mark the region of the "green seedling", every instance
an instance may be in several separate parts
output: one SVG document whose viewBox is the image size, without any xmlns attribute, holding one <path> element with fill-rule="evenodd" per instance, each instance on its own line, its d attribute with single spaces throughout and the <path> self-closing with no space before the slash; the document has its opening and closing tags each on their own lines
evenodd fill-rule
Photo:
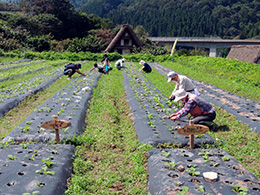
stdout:
<svg viewBox="0 0 260 195">
<path fill-rule="evenodd" d="M 198 134 L 200 135 L 195 135 L 195 137 L 199 139 L 205 135 L 203 134 Z"/>
<path fill-rule="evenodd" d="M 38 109 L 38 112 L 43 112 L 43 109 Z"/>
<path fill-rule="evenodd" d="M 231 159 L 229 157 L 225 156 L 221 158 L 223 159 L 221 160 L 225 161 L 229 161 Z"/>
<path fill-rule="evenodd" d="M 26 121 L 26 124 L 31 125 L 32 123 L 32 121 Z"/>
<path fill-rule="evenodd" d="M 202 152 L 197 155 L 199 155 L 203 157 L 205 162 L 209 162 L 210 160 L 209 156 L 207 155 L 210 154 L 207 150 L 205 153 Z"/>
<path fill-rule="evenodd" d="M 21 144 L 22 149 L 28 149 L 28 146 L 24 143 Z"/>
<path fill-rule="evenodd" d="M 8 155 L 8 157 L 10 160 L 14 160 L 18 158 L 12 155 Z"/>
<path fill-rule="evenodd" d="M 239 187 L 241 186 L 232 185 L 233 189 L 231 189 L 235 192 L 239 193 L 241 195 L 246 195 L 248 193 L 248 189 L 247 188 Z"/>
<path fill-rule="evenodd" d="M 53 160 L 53 157 L 49 157 L 51 158 L 42 159 L 42 162 L 46 164 L 45 165 L 49 168 L 50 168 L 55 164 L 57 164 L 51 160 Z"/>
<path fill-rule="evenodd" d="M 45 108 L 46 112 L 51 112 L 51 108 L 46 108 L 46 110 Z"/>
<path fill-rule="evenodd" d="M 58 154 L 58 151 L 56 150 L 52 150 L 51 153 L 54 154 Z"/>
<path fill-rule="evenodd" d="M 170 126 L 172 127 L 168 126 L 166 127 L 170 130 L 168 131 L 172 131 L 175 130 L 176 127 L 174 126 Z"/>
<path fill-rule="evenodd" d="M 2 143 L 1 141 L 0 145 L 1 143 L 2 148 L 5 148 L 9 146 L 9 142 L 6 142 Z"/>
<path fill-rule="evenodd" d="M 156 122 L 153 120 L 152 120 L 148 122 L 149 126 L 151 126 L 153 128 L 157 127 L 152 123 Z"/>
<path fill-rule="evenodd" d="M 148 112 L 147 116 L 149 120 L 153 119 L 153 114 Z"/>
<path fill-rule="evenodd" d="M 173 161 L 169 163 L 170 162 L 165 162 L 164 165 L 167 166 L 172 170 L 174 170 L 178 163 L 179 165 L 179 162 L 176 163 L 173 159 Z"/>
<path fill-rule="evenodd" d="M 162 152 L 167 159 L 171 154 L 169 153 L 171 152 L 165 152 L 167 151 L 162 150 Z"/>
<path fill-rule="evenodd" d="M 198 189 L 200 192 L 205 192 L 204 188 L 205 187 L 201 185 Z"/>
<path fill-rule="evenodd" d="M 69 127 L 62 129 L 62 132 L 65 134 L 69 133 L 68 132 Z"/>
<path fill-rule="evenodd" d="M 42 188 L 44 185 L 44 184 L 36 182 L 36 185 Z"/>
<path fill-rule="evenodd" d="M 200 172 L 195 170 L 197 169 L 194 167 L 190 167 L 190 170 L 185 170 L 192 176 L 196 176 L 200 175 Z"/>
<path fill-rule="evenodd" d="M 43 164 L 42 169 L 38 170 L 36 170 L 36 173 L 39 173 L 45 175 L 55 175 L 55 171 L 48 171 L 48 168 L 45 164 L 44 166 Z"/>
<path fill-rule="evenodd" d="M 214 165 L 213 163 L 213 167 L 215 167 L 219 166 L 219 163 L 215 163 Z"/>
<path fill-rule="evenodd" d="M 29 131 L 29 129 L 33 129 L 27 125 L 24 127 L 20 127 L 22 133 L 25 133 Z"/>
<path fill-rule="evenodd" d="M 185 186 L 183 186 L 182 189 L 182 193 L 179 193 L 178 191 L 177 195 L 185 195 L 189 190 L 189 188 Z"/>
<path fill-rule="evenodd" d="M 30 159 L 28 160 L 35 161 L 34 155 L 35 156 L 36 156 L 38 155 L 38 151 L 35 152 L 37 153 L 35 153 L 30 156 L 28 155 L 27 157 Z"/>
</svg>

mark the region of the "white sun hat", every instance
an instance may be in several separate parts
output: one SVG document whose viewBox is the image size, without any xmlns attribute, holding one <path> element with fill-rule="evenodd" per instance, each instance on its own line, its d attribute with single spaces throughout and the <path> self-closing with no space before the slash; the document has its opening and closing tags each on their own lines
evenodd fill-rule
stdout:
<svg viewBox="0 0 260 195">
<path fill-rule="evenodd" d="M 168 80 L 169 83 L 176 74 L 177 76 L 177 73 L 173 71 L 172 71 L 167 74 Z"/>
<path fill-rule="evenodd" d="M 174 102 L 177 102 L 182 99 L 186 97 L 188 94 L 184 89 L 179 89 L 181 90 L 177 90 L 174 94 L 175 97 Z"/>
<path fill-rule="evenodd" d="M 142 60 L 138 63 L 142 65 L 146 62 L 143 60 Z"/>
</svg>

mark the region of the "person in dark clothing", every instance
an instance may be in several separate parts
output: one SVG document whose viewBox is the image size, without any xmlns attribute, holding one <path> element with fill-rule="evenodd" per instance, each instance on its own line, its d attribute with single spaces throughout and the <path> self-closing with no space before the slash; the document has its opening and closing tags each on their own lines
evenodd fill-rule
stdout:
<svg viewBox="0 0 260 195">
<path fill-rule="evenodd" d="M 150 73 L 152 70 L 151 66 L 143 60 L 142 60 L 138 63 L 144 66 L 139 70 L 141 73 L 142 70 L 147 73 Z"/>
<path fill-rule="evenodd" d="M 103 67 L 104 66 L 99 65 L 96 63 L 95 63 L 93 68 L 90 69 L 91 72 L 92 70 L 96 69 L 99 71 L 97 72 L 104 73 L 105 75 L 105 71 Z"/>
<path fill-rule="evenodd" d="M 78 70 L 81 68 L 81 64 L 80 64 L 69 63 L 65 65 L 64 74 L 64 75 L 68 75 L 68 79 L 67 77 L 68 80 L 72 78 L 70 77 L 76 72 L 84 76 L 86 76 L 85 74 Z"/>
</svg>

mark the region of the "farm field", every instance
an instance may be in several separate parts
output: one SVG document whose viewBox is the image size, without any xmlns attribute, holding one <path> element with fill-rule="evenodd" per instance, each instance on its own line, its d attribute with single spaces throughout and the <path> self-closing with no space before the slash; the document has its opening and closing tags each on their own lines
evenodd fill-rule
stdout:
<svg viewBox="0 0 260 195">
<path fill-rule="evenodd" d="M 72 80 L 68 81 L 65 76 L 62 76 L 47 87 L 30 96 L 8 112 L 1 118 L 0 133 L 2 140 L 2 152 L 11 144 L 18 145 L 26 144 L 31 148 L 35 147 L 33 143 L 44 143 L 53 146 L 54 133 L 48 130 L 41 133 L 51 136 L 47 140 L 43 135 L 44 141 L 39 141 L 36 137 L 26 138 L 26 134 L 38 134 L 37 126 L 45 120 L 52 120 L 51 115 L 56 114 L 61 119 L 73 121 L 72 126 L 65 131 L 61 131 L 62 145 L 66 146 L 76 147 L 73 165 L 73 173 L 68 181 L 68 188 L 65 193 L 65 188 L 60 189 L 66 194 L 84 193 L 95 194 L 145 194 L 149 193 L 156 194 L 160 188 L 155 186 L 161 184 L 161 179 L 157 184 L 153 183 L 153 176 L 155 172 L 151 172 L 151 168 L 160 172 L 162 168 L 166 172 L 163 177 L 175 179 L 166 174 L 175 175 L 177 170 L 170 171 L 168 165 L 163 165 L 159 167 L 153 167 L 152 159 L 158 159 L 162 162 L 173 162 L 176 157 L 172 154 L 173 149 L 182 149 L 186 152 L 188 144 L 188 139 L 177 134 L 175 127 L 182 126 L 188 123 L 188 119 L 174 123 L 162 117 L 179 109 L 177 106 L 166 100 L 174 87 L 174 83 L 167 83 L 167 79 L 155 70 L 150 74 L 138 73 L 139 64 L 131 62 L 126 63 L 128 68 L 120 71 L 115 69 L 108 75 L 99 75 L 96 71 L 88 72 L 94 62 L 81 62 L 83 66 L 82 71 L 88 74 L 85 81 L 78 75 L 74 75 Z M 205 159 L 205 154 L 216 155 L 219 151 L 221 155 L 229 157 L 228 163 L 223 167 L 221 162 L 216 160 L 221 169 L 220 180 L 230 176 L 221 175 L 230 166 L 244 166 L 242 176 L 235 177 L 236 174 L 241 173 L 241 169 L 234 170 L 232 174 L 236 181 L 226 179 L 225 188 L 231 194 L 242 192 L 252 194 L 260 192 L 260 184 L 258 179 L 260 175 L 259 162 L 260 155 L 259 150 L 259 133 L 251 131 L 248 126 L 236 120 L 234 116 L 217 107 L 217 117 L 216 122 L 219 127 L 216 132 L 211 131 L 204 135 L 195 138 L 196 149 L 201 148 Z M 170 191 L 182 193 L 186 191 L 199 194 L 204 190 L 206 194 L 213 193 L 212 189 L 203 182 L 196 185 L 190 181 L 183 185 L 170 187 Z M 45 181 L 44 186 L 36 185 L 26 192 L 42 194 L 51 181 Z M 60 162 L 55 157 L 56 164 L 50 165 L 56 169 L 58 178 Z M 21 132 L 18 139 L 8 143 L 8 139 L 17 137 L 16 133 L 6 136 L 11 132 Z M 60 71 L 65 63 L 65 62 L 53 62 Z M 50 103 L 54 103 L 59 106 L 51 110 Z M 19 161 L 22 157 L 11 159 L 9 155 L 9 161 Z M 202 177 L 200 173 L 195 179 L 201 181 Z M 40 120 L 35 119 L 31 120 L 31 116 L 38 116 Z M 5 86 L 11 89 L 12 84 L 10 83 Z M 28 77 L 28 81 L 35 77 L 38 73 L 34 76 Z M 170 157 L 166 157 L 166 153 L 172 153 Z M 9 186 L 4 188 L 10 190 L 13 185 Z M 215 163 L 210 159 L 208 165 Z M 66 164 L 72 167 L 71 161 Z M 66 109 L 61 108 L 66 104 Z M 218 182 L 221 188 L 222 183 Z M 186 155 L 190 155 L 189 150 Z M 4 168 L 0 168 L 2 173 Z M 13 184 L 11 180 L 8 184 Z M 152 147 L 155 151 L 151 152 Z"/>
</svg>

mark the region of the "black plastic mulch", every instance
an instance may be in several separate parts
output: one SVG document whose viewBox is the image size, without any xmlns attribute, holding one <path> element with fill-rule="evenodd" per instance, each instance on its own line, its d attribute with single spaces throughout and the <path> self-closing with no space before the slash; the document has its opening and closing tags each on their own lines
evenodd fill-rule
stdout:
<svg viewBox="0 0 260 195">
<path fill-rule="evenodd" d="M 223 150 L 216 149 L 214 150 L 205 150 L 197 149 L 193 150 L 177 149 L 165 150 L 153 149 L 149 151 L 148 164 L 149 177 L 148 188 L 148 192 L 153 195 L 172 194 L 183 194 L 185 187 L 189 192 L 184 194 L 196 194 L 200 195 L 205 194 L 214 194 L 233 195 L 241 193 L 255 195 L 260 194 L 260 182 L 256 177 L 240 164 L 231 156 Z M 211 182 L 204 179 L 203 174 L 205 172 L 216 172 L 219 178 L 215 181 Z"/>
<path fill-rule="evenodd" d="M 7 135 L 1 142 L 6 142 L 12 140 L 20 142 L 25 141 L 43 142 L 44 143 L 51 142 L 55 140 L 55 132 L 52 130 L 44 129 L 40 127 L 45 121 L 53 120 L 52 116 L 57 115 L 59 120 L 66 120 L 70 121 L 72 125 L 66 129 L 60 130 L 60 140 L 64 140 L 68 138 L 72 138 L 76 135 L 80 134 L 84 131 L 85 127 L 85 123 L 84 123 L 88 102 L 91 98 L 93 88 L 97 85 L 97 81 L 98 81 L 101 75 L 95 71 L 93 71 L 87 75 L 87 79 L 85 80 L 81 77 L 73 78 L 71 82 L 64 88 L 59 90 L 59 91 L 43 104 L 41 105 L 33 112 L 22 122 Z"/>
<path fill-rule="evenodd" d="M 50 78 L 46 78 L 46 80 L 38 85 L 30 88 L 30 92 L 29 90 L 25 88 L 18 91 L 12 90 L 13 91 L 8 90 L 0 92 L 0 93 L 8 96 L 10 97 L 3 98 L 1 99 L 0 106 L 0 117 L 3 117 L 5 113 L 9 111 L 13 108 L 17 106 L 18 106 L 19 103 L 23 101 L 29 96 L 33 94 L 35 94 L 49 86 L 63 75 L 63 73 L 57 72 L 55 72 L 53 76 Z M 28 82 L 33 82 L 33 80 L 40 78 L 38 77 L 34 78 L 33 78 Z M 42 77 L 45 77 L 43 74 Z"/>
<path fill-rule="evenodd" d="M 252 131 L 256 131 L 260 133 L 260 104 L 259 102 L 242 97 L 236 95 L 231 93 L 212 85 L 199 81 L 192 79 L 194 83 L 197 87 L 201 93 L 201 97 L 202 97 L 213 104 L 222 108 L 228 112 L 233 114 L 239 120 L 246 124 L 248 124 Z M 168 72 L 173 71 L 173 70 L 163 66 L 158 63 L 150 63 L 154 69 L 155 68 L 160 73 L 166 76 L 167 76 Z"/>
<path fill-rule="evenodd" d="M 34 194 L 32 193 L 38 191 L 37 195 L 61 195 L 65 192 L 67 185 L 67 180 L 70 176 L 72 171 L 72 162 L 73 162 L 75 147 L 68 145 L 52 145 L 32 144 L 28 144 L 22 148 L 23 145 L 13 145 L 1 147 L 0 152 L 0 194 L 7 195 L 16 195 L 26 193 Z M 44 165 L 46 165 L 46 162 L 50 162 L 52 165 L 45 170 Z M 39 170 L 39 173 L 35 172 Z"/>
<path fill-rule="evenodd" d="M 178 134 L 176 128 L 188 125 L 188 119 L 183 117 L 183 120 L 171 121 L 168 117 L 179 109 L 175 105 L 170 103 L 166 97 L 149 81 L 141 74 L 139 72 L 135 67 L 130 64 L 129 68 L 124 70 L 124 77 L 123 81 L 129 104 L 131 108 L 134 119 L 134 125 L 138 140 L 143 143 L 151 144 L 156 147 L 159 143 L 173 143 L 180 146 L 185 146 L 189 145 L 189 136 L 186 136 Z M 208 134 L 204 134 L 202 137 L 198 136 L 199 137 L 195 136 L 195 146 L 208 143 L 213 143 L 214 141 Z"/>
</svg>

